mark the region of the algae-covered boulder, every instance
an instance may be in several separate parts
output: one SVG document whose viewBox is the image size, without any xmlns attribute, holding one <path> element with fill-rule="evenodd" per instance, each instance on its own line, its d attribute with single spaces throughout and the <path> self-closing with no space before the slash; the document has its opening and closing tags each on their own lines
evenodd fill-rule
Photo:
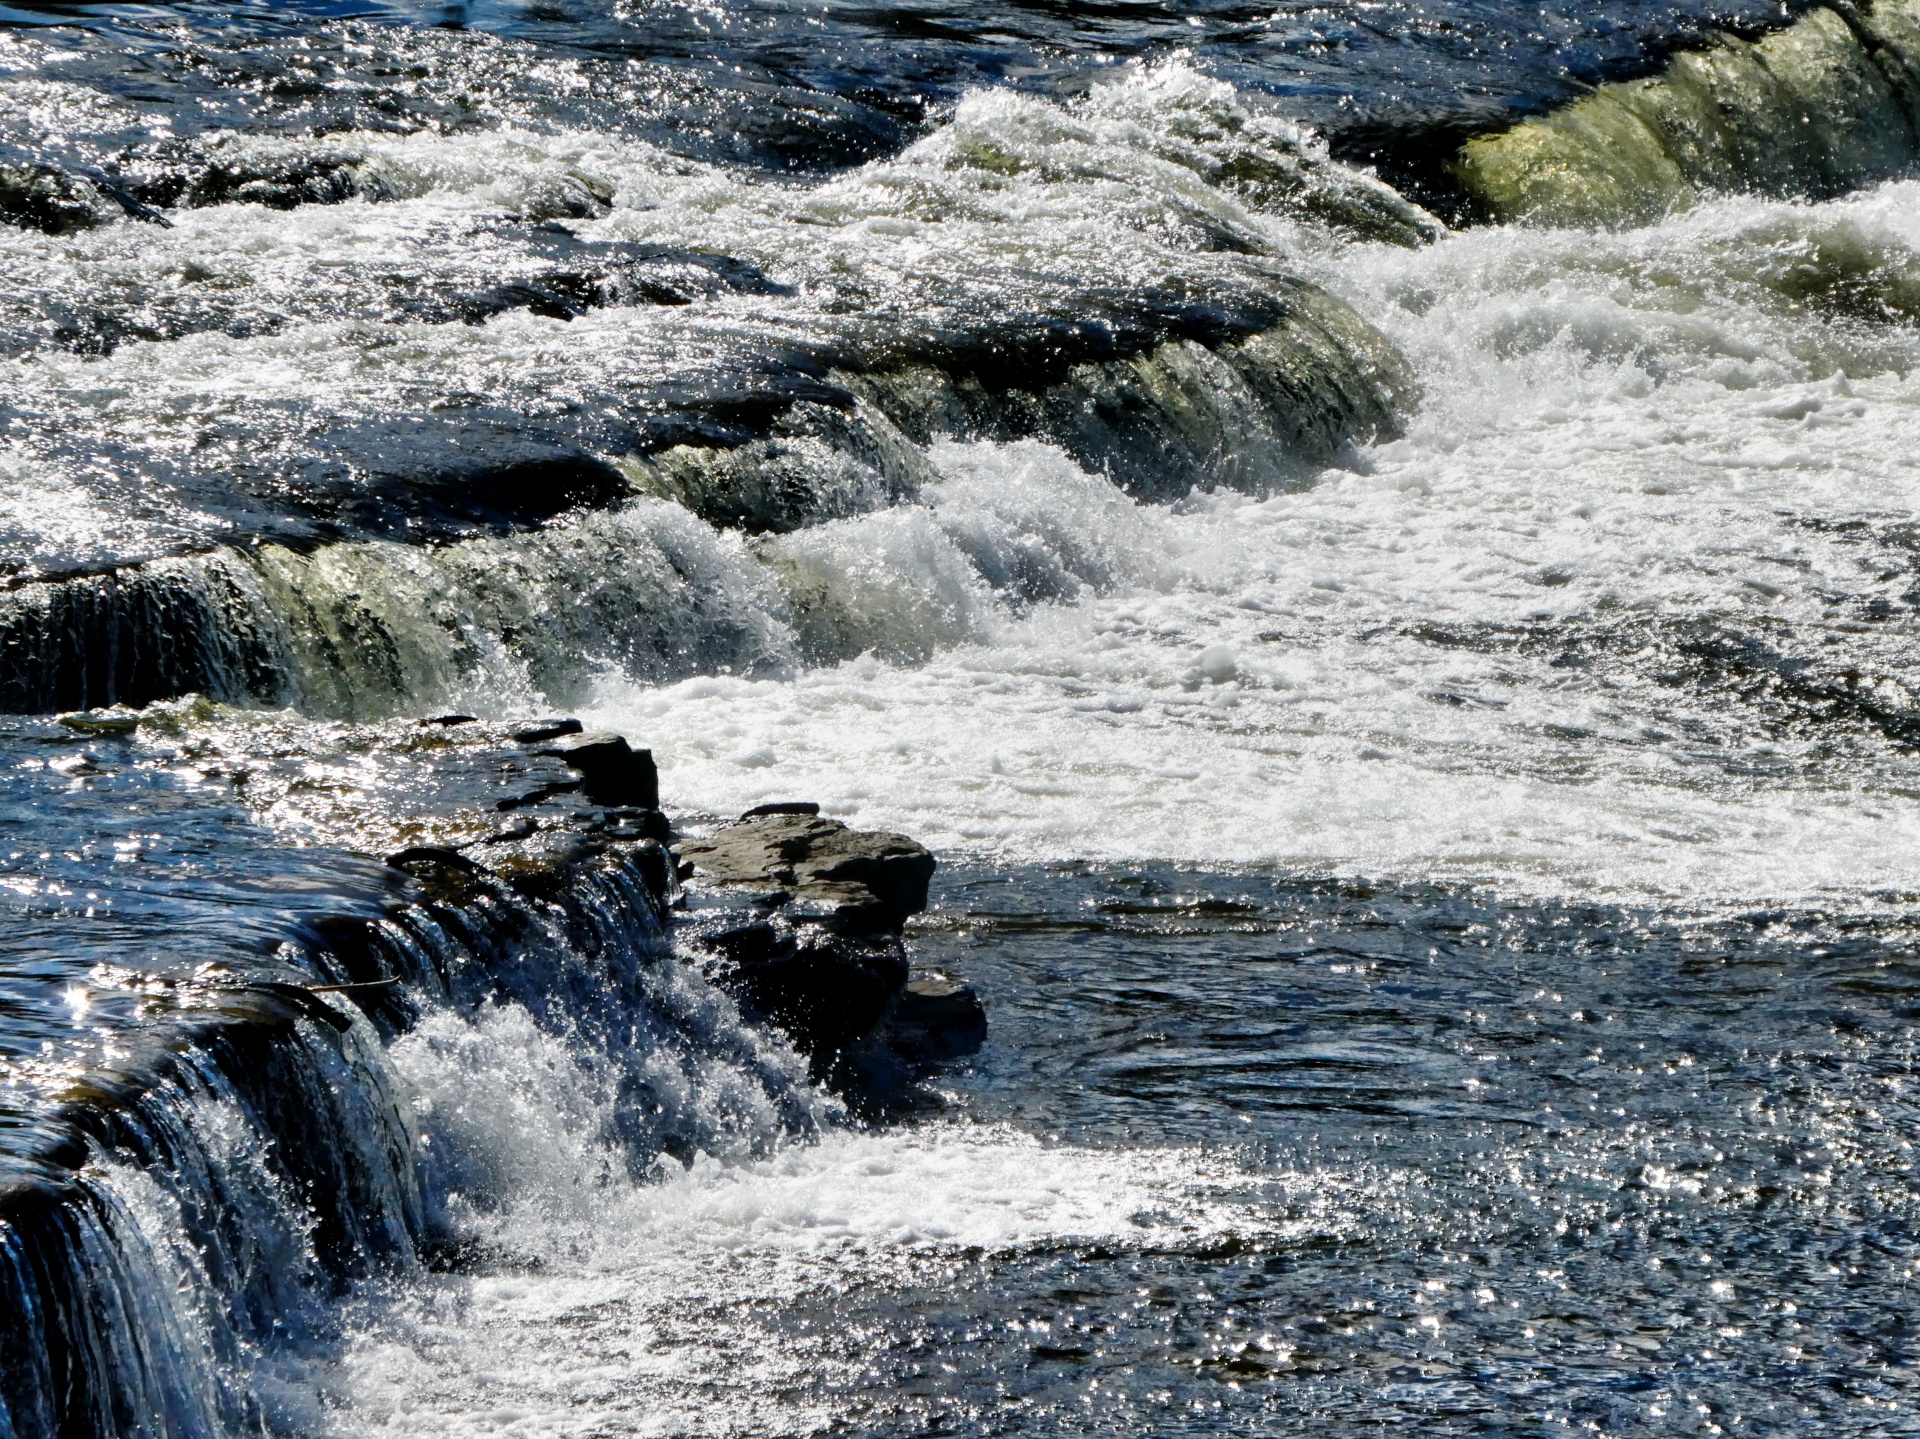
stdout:
<svg viewBox="0 0 1920 1439">
<path fill-rule="evenodd" d="M 1876 5 L 1814 10 L 1795 24 L 1751 43 L 1725 35 L 1702 51 L 1680 54 L 1657 78 L 1605 85 L 1559 112 L 1466 143 L 1452 169 L 1462 188 L 1495 220 L 1597 226 L 1644 223 L 1691 205 L 1704 193 L 1745 191 L 1778 196 L 1825 197 L 1906 172 L 1920 159 L 1920 6 L 1913 0 L 1880 0 Z"/>
</svg>

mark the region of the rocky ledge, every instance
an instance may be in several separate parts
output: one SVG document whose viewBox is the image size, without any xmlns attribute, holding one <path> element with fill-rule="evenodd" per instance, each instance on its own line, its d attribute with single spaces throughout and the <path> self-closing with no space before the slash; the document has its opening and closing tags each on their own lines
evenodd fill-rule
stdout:
<svg viewBox="0 0 1920 1439">
<path fill-rule="evenodd" d="M 89 771 L 104 773 L 163 747 L 190 780 L 226 782 L 231 797 L 269 827 L 307 844 L 382 857 L 402 892 L 463 928 L 477 909 L 563 910 L 583 879 L 610 870 L 636 878 L 672 952 L 736 1000 L 749 1023 L 782 1031 L 819 1081 L 864 1110 L 905 1101 L 932 1067 L 978 1049 L 987 1025 L 973 988 L 946 975 L 914 972 L 905 927 L 926 905 L 934 856 L 907 836 L 855 830 L 808 803 L 771 804 L 719 825 L 663 812 L 653 754 L 615 733 L 589 731 L 573 717 L 500 724 L 455 713 L 416 723 L 331 726 L 192 700 L 134 711 L 97 711 L 61 717 L 43 727 L 87 747 Z M 390 1030 L 410 1024 L 410 987 L 357 991 L 347 996 Z M 397 978 L 387 966 L 366 958 L 327 978 L 390 984 Z M 325 926 L 333 948 L 351 955 L 363 948 L 356 923 Z M 496 988 L 536 1006 L 543 1000 L 496 974 Z"/>
<path fill-rule="evenodd" d="M 863 1108 L 887 1107 L 903 1100 L 931 1067 L 976 1051 L 987 1032 L 984 1008 L 972 987 L 941 973 L 914 974 L 904 928 L 925 907 L 936 860 L 921 844 L 901 834 L 855 830 L 806 801 L 760 806 L 731 823 L 685 836 L 661 810 L 653 755 L 616 734 L 587 732 L 576 719 L 556 719 L 518 727 L 503 747 L 494 728 L 458 715 L 428 723 L 472 733 L 458 748 L 494 760 L 513 783 L 491 808 L 515 817 L 506 827 L 450 847 L 414 844 L 388 860 L 430 883 L 464 886 L 491 875 L 529 896 L 563 886 L 576 865 L 610 853 L 625 854 L 658 890 L 663 911 L 672 908 L 682 955 L 701 963 L 709 980 L 736 999 L 749 1022 L 776 1027 L 807 1058 L 814 1078 Z"/>
<path fill-rule="evenodd" d="M 734 996 L 749 1019 L 778 1026 L 809 1059 L 815 1078 L 861 1103 L 884 1105 L 898 1100 L 929 1067 L 977 1050 L 987 1032 L 984 1008 L 972 987 L 941 973 L 913 975 L 903 926 L 924 908 L 936 862 L 930 851 L 904 835 L 854 830 L 803 802 L 762 806 L 708 835 L 678 844 L 688 936 L 705 955 L 708 978 Z"/>
</svg>

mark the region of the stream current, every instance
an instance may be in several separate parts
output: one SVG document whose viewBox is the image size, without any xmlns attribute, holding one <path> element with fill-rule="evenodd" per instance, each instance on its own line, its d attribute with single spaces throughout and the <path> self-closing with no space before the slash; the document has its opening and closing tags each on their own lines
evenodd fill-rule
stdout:
<svg viewBox="0 0 1920 1439">
<path fill-rule="evenodd" d="M 341 735 L 456 708 L 491 717 L 569 710 L 654 748 L 668 805 L 696 820 L 801 797 L 856 825 L 909 832 L 941 856 L 931 910 L 909 929 L 916 965 L 966 976 L 988 1003 L 989 1040 L 906 1117 L 859 1123 L 712 995 L 685 995 L 641 1061 L 665 1101 L 637 1132 L 606 1055 L 512 1002 L 438 1010 L 353 1061 L 413 1117 L 422 1199 L 460 1246 L 297 1292 L 265 1338 L 226 1348 L 191 1296 L 212 1281 L 173 1188 L 104 1152 L 85 1174 L 152 1271 L 150 1317 L 215 1376 L 142 1432 L 379 1435 L 1915 1432 L 1920 1192 L 1913 1170 L 1920 874 L 1920 181 L 1895 173 L 1838 193 L 1710 194 L 1653 222 L 1573 228 L 1487 223 L 1436 178 L 1458 143 L 1641 73 L 1717 28 L 1753 36 L 1797 8 L 1461 3 L 1435 5 L 346 7 L 8 6 L 0 33 L 5 159 L 140 187 L 133 210 L 67 233 L 0 227 L 0 560 L 14 596 L 127 568 L 222 576 L 232 631 L 186 686 L 17 701 L 0 742 L 0 1055 L 22 1093 L 41 1064 L 111 1067 L 126 1027 L 86 994 L 99 965 L 243 963 L 322 909 L 377 912 L 392 877 L 207 756 L 268 726 L 282 769 L 391 811 L 400 789 L 337 759 Z M 826 431 L 777 431 L 793 511 L 743 520 L 686 477 L 728 446 L 767 444 L 755 397 L 808 404 L 861 365 L 1034 366 L 1033 344 L 1160 305 L 1154 340 L 1258 331 L 1304 281 L 1342 303 L 1404 363 L 1395 420 L 1292 455 L 1244 406 L 1191 453 L 1107 451 L 1062 432 L 908 435 L 910 481 Z M 526 466 L 589 455 L 634 491 L 467 501 L 419 447 L 446 438 Z M 51 746 L 48 711 L 192 689 L 163 726 Z M 230 1096 L 185 1086 L 181 1122 L 239 1169 L 250 1145 Z M 265 1179 L 256 1218 L 298 1272 L 317 1241 Z"/>
</svg>

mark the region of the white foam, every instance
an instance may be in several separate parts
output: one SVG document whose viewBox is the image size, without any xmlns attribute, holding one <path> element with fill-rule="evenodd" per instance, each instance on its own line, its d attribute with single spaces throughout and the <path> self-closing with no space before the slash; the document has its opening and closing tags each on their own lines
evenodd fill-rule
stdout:
<svg viewBox="0 0 1920 1439">
<path fill-rule="evenodd" d="M 911 643 L 868 641 L 872 655 L 780 683 L 705 681 L 650 691 L 609 683 L 593 716 L 654 745 L 668 794 L 723 815 L 768 799 L 807 797 L 856 822 L 904 828 L 940 847 L 1028 859 L 1082 858 L 1292 865 L 1309 870 L 1488 880 L 1523 892 L 1696 900 L 1813 900 L 1920 885 L 1912 760 L 1857 721 L 1768 733 L 1729 688 L 1671 683 L 1629 643 L 1589 671 L 1556 664 L 1555 634 L 1688 619 L 1760 636 L 1792 656 L 1840 664 L 1912 645 L 1913 622 L 1853 623 L 1862 598 L 1899 598 L 1909 581 L 1846 523 L 1903 524 L 1920 508 L 1920 392 L 1902 369 L 1920 357 L 1912 329 L 1839 322 L 1756 281 L 1786 251 L 1839 228 L 1874 236 L 1883 271 L 1912 262 L 1920 186 L 1902 184 L 1820 207 L 1731 200 L 1630 235 L 1477 230 L 1418 253 L 1353 246 L 1318 277 L 1368 311 L 1415 358 L 1427 396 L 1408 433 L 1301 493 L 1258 502 L 1223 494 L 1115 517 L 1114 498 L 1065 525 L 1108 546 L 1103 581 L 1024 617 L 1003 602 Z M 950 502 L 936 492 L 921 517 L 847 522 L 804 543 L 888 562 L 859 535 L 935 524 Z M 942 464 L 1012 486 L 1033 450 L 949 449 Z M 1488 653 L 1422 636 L 1493 629 L 1517 639 Z M 854 609 L 884 635 L 899 609 L 861 600 Z M 918 667 L 882 659 L 931 652 Z"/>
<path fill-rule="evenodd" d="M 868 1337 L 792 1322 L 801 1309 L 863 1288 L 949 1282 L 956 1261 L 979 1252 L 1008 1259 L 1034 1247 L 1080 1242 L 1133 1249 L 1203 1244 L 1227 1234 L 1288 1237 L 1350 1226 L 1359 1202 L 1346 1182 L 1314 1174 L 1250 1180 L 1228 1159 L 1180 1149 L 1098 1150 L 1049 1143 L 1002 1127 L 949 1123 L 879 1134 L 832 1130 L 816 1143 L 782 1145 L 763 1157 L 664 1162 L 650 1182 L 634 1183 L 598 1140 L 607 1101 L 567 1050 L 506 1008 L 469 1025 L 442 1015 L 393 1046 L 394 1065 L 415 1087 L 433 1149 L 465 1155 L 478 1169 L 444 1168 L 462 1229 L 504 1259 L 488 1272 L 418 1278 L 365 1292 L 350 1310 L 345 1346 L 288 1362 L 268 1387 L 281 1424 L 306 1432 L 370 1434 L 809 1433 L 845 1409 L 844 1387 L 872 1357 Z"/>
</svg>

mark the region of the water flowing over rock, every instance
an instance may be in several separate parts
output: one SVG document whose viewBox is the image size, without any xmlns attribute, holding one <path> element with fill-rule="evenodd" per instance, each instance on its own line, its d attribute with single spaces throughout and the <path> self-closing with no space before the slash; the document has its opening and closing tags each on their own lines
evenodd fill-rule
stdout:
<svg viewBox="0 0 1920 1439">
<path fill-rule="evenodd" d="M 1414 394 L 1404 365 L 1374 331 L 1332 298 L 1296 283 L 1277 292 L 1281 323 L 1148 311 L 1130 337 L 1097 325 L 1048 340 L 1042 378 L 997 382 L 984 367 L 962 379 L 934 367 L 832 375 L 831 404 L 802 400 L 778 415 L 768 436 L 730 447 L 679 445 L 606 463 L 573 444 L 488 421 L 366 425 L 328 437 L 326 465 L 345 464 L 350 498 L 328 502 L 329 525 L 396 534 L 523 528 L 558 510 L 572 513 L 541 531 L 427 547 L 394 539 L 297 546 L 265 542 L 75 578 L 29 581 L 0 596 L 0 703 L 17 712 L 149 701 L 191 692 L 270 702 L 290 697 L 317 713 L 380 715 L 405 699 L 451 698 L 504 654 L 528 666 L 546 694 L 572 700 L 583 654 L 616 654 L 636 678 L 723 665 L 746 670 L 783 663 L 780 606 L 724 531 L 784 532 L 914 499 L 936 474 L 923 448 L 941 436 L 1048 440 L 1148 499 L 1218 482 L 1257 493 L 1299 484 L 1358 440 L 1385 438 Z M 1105 354 L 1192 325 L 1216 341 L 1170 340 L 1126 359 L 1073 364 L 1076 348 Z M 675 511 L 624 501 L 636 491 L 670 501 Z M 576 602 L 556 608 L 546 596 L 565 590 Z"/>
<path fill-rule="evenodd" d="M 539 1434 L 1790 1432 L 1877 1439 L 1909 1429 L 1920 1365 L 1913 1327 L 1920 795 L 1920 8 L 1909 0 L 1342 0 L 1318 4 L 792 6 L 779 0 L 459 6 L 104 2 L 0 11 L 0 1439 Z"/>
<path fill-rule="evenodd" d="M 316 883 L 306 911 L 269 922 L 272 952 L 94 967 L 72 990 L 111 1019 L 115 1062 L 105 1067 L 79 1053 L 49 1058 L 37 1086 L 9 1088 L 9 1120 L 37 1138 L 8 1152 L 0 1203 L 0 1402 L 15 1433 L 211 1433 L 260 1422 L 249 1366 L 325 1316 L 326 1298 L 351 1283 L 436 1263 L 463 1241 L 437 1187 L 432 1117 L 409 1107 L 381 1047 L 435 1014 L 477 1017 L 511 1003 L 601 1068 L 613 1100 L 603 1119 L 637 1173 L 661 1156 L 812 1131 L 825 1111 L 780 1040 L 763 1040 L 676 950 L 671 906 L 681 891 L 646 752 L 564 720 L 510 734 L 467 718 L 346 737 L 346 751 L 378 772 L 350 801 L 310 795 L 297 772 L 327 755 L 325 739 L 299 730 L 278 736 L 299 746 L 276 761 L 274 732 L 240 718 L 227 729 L 194 705 L 152 717 L 161 733 L 198 735 L 255 767 L 248 803 L 366 844 L 407 837 L 349 907 Z M 900 921 L 923 904 L 933 858 L 913 843 L 810 818 L 766 820 L 770 859 L 800 872 L 789 909 L 808 937 L 754 957 L 734 943 L 750 1018 L 781 1026 L 814 1060 L 820 1078 L 877 1099 L 899 1096 L 927 1066 L 977 1048 L 984 1020 L 950 984 L 931 1001 L 910 986 Z M 719 1063 L 762 1117 L 744 1125 L 670 1087 Z M 767 926 L 750 905 L 702 904 L 689 959 Z M 885 1068 L 836 1062 L 870 1035 Z M 125 1175 L 140 1178 L 158 1208 L 130 1211 Z M 131 739 L 135 727 L 79 718 L 80 732 Z M 708 866 L 727 846 L 682 842 Z M 368 831 L 390 786 L 385 833 Z"/>
<path fill-rule="evenodd" d="M 1459 180 L 1495 219 L 1558 224 L 1636 225 L 1694 204 L 1702 194 L 1747 191 L 1771 195 L 1832 196 L 1912 170 L 1920 153 L 1920 12 L 1905 0 L 1849 1 L 1813 11 L 1791 27 L 1752 42 L 1725 36 L 1699 52 L 1676 55 L 1659 78 L 1607 85 L 1550 116 L 1466 144 L 1455 169 Z"/>
</svg>

